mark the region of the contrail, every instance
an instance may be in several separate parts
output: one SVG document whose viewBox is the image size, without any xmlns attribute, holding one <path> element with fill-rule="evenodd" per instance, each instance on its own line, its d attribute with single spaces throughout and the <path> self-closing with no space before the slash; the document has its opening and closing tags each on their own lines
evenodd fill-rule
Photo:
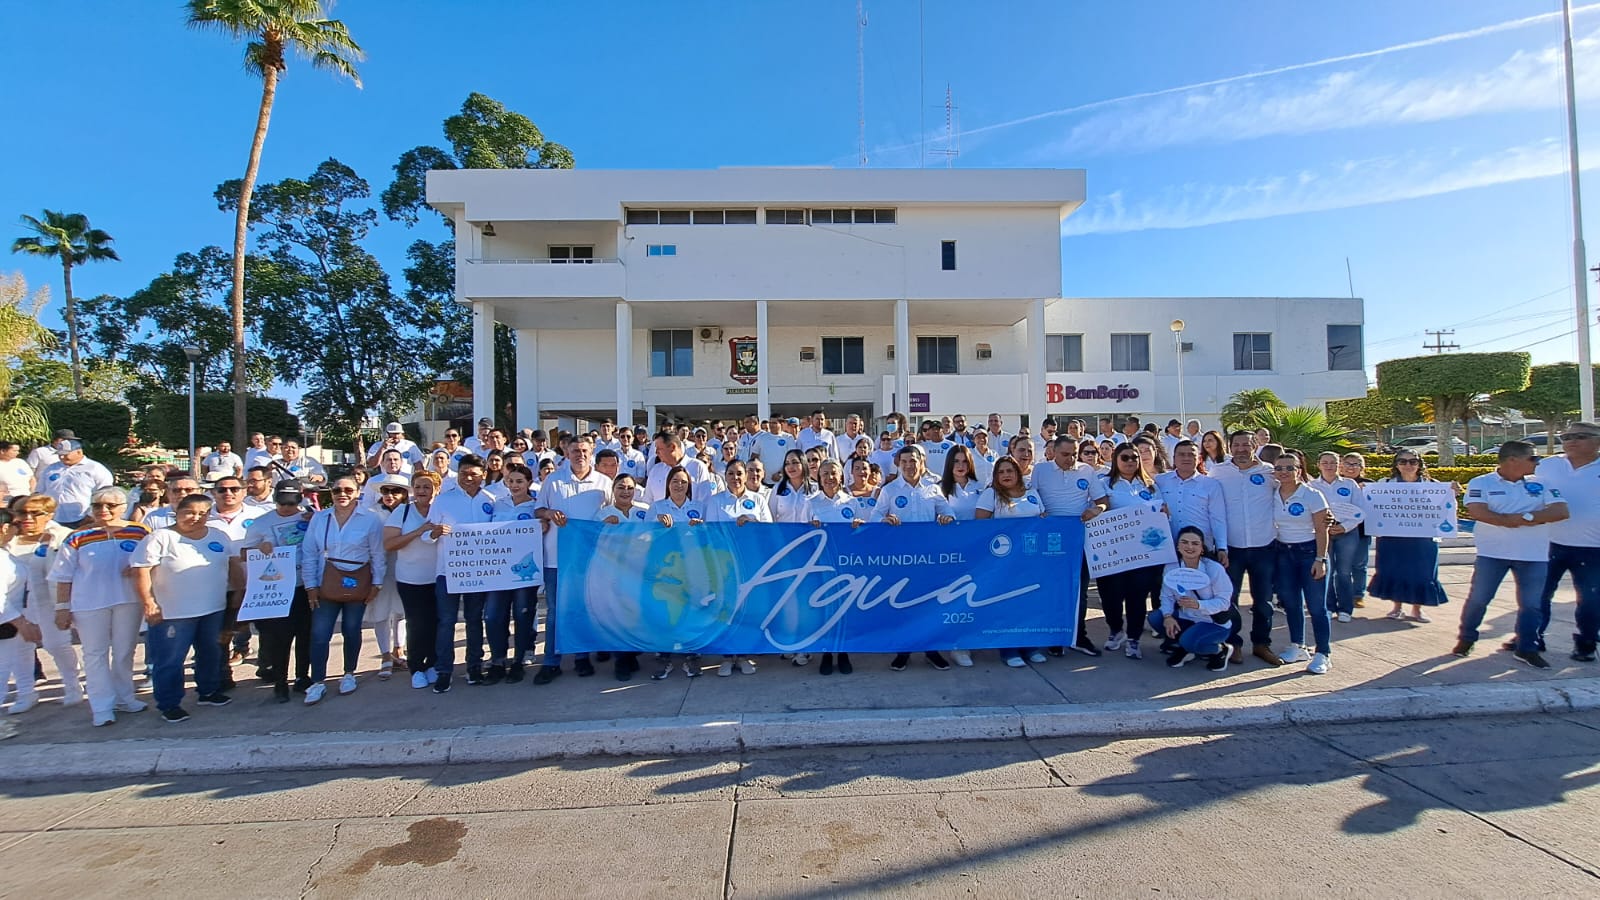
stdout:
<svg viewBox="0 0 1600 900">
<path fill-rule="evenodd" d="M 1481 27 L 1398 44 L 1378 49 L 1348 54 L 1168 88 L 1131 94 L 1048 111 L 960 131 L 958 136 L 970 136 L 1013 127 L 1046 119 L 1070 115 L 1133 101 L 1159 97 L 1358 60 L 1449 43 L 1517 29 L 1561 18 L 1561 12 L 1549 12 Z M 1600 2 L 1572 8 L 1575 15 L 1600 9 Z M 915 142 L 880 148 L 876 152 L 886 152 L 920 146 Z"/>
</svg>

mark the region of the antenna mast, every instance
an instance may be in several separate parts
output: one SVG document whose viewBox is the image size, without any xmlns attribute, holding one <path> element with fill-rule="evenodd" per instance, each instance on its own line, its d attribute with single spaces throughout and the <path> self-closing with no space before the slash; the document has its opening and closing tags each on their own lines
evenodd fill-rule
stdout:
<svg viewBox="0 0 1600 900">
<path fill-rule="evenodd" d="M 864 33 L 867 26 L 867 18 L 863 6 L 863 0 L 857 0 L 857 20 L 858 44 L 857 48 L 858 76 L 858 165 L 866 168 L 868 161 L 866 147 L 865 96 L 864 79 Z"/>
<path fill-rule="evenodd" d="M 944 106 L 946 139 L 944 148 L 931 151 L 932 153 L 945 157 L 947 169 L 953 165 L 954 158 L 959 156 L 959 150 L 957 120 L 958 107 L 954 105 L 952 91 L 947 82 L 946 95 Z"/>
</svg>

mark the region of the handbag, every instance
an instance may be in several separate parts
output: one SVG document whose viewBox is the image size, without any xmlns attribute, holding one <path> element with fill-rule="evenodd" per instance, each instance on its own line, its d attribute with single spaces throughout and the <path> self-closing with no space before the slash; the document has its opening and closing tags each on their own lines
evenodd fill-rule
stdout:
<svg viewBox="0 0 1600 900">
<path fill-rule="evenodd" d="M 318 590 L 319 599 L 334 602 L 366 602 L 372 585 L 373 571 L 370 561 L 357 564 L 353 561 L 330 558 L 324 564 L 321 586 Z M 331 534 L 331 516 L 326 523 L 324 544 L 326 548 Z M 347 566 L 356 565 L 354 570 L 341 569 L 337 564 Z"/>
</svg>

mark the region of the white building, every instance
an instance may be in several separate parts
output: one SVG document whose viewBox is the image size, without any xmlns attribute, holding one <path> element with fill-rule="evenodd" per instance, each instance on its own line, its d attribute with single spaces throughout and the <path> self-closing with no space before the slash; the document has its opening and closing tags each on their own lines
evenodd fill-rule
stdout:
<svg viewBox="0 0 1600 900">
<path fill-rule="evenodd" d="M 1028 416 L 1033 423 L 1052 413 L 1213 416 L 1237 389 L 1270 386 L 1291 405 L 1363 395 L 1362 303 L 1353 299 L 1063 299 L 1060 222 L 1084 201 L 1082 170 L 727 169 L 699 171 L 471 170 L 429 172 L 426 199 L 456 223 L 458 301 L 474 309 L 474 383 L 492 384 L 492 322 L 504 323 L 517 331 L 517 423 L 576 418 L 654 423 L 657 417 L 701 419 L 803 414 L 821 406 L 832 415 L 909 413 Z M 473 418 L 493 414 L 493 400 L 480 390 L 474 398 Z M 1178 344 L 1169 325 L 1184 319 L 1181 399 Z M 755 372 L 733 370 L 754 341 Z"/>
</svg>

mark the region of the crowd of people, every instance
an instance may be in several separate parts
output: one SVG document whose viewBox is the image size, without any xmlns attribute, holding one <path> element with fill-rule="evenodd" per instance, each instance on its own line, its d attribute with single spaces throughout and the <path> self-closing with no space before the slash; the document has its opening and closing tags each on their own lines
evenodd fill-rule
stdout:
<svg viewBox="0 0 1600 900">
<path fill-rule="evenodd" d="M 1426 537 L 1369 537 L 1358 515 L 1368 474 L 1360 453 L 1308 455 L 1273 442 L 1269 432 L 1203 430 L 1200 421 L 1153 423 L 1050 419 L 1009 433 L 998 413 L 975 427 L 962 415 L 912 423 L 895 413 L 874 436 L 852 415 L 837 434 L 821 410 L 808 416 L 645 431 L 603 422 L 590 433 L 505 432 L 486 419 L 466 440 L 452 427 L 438 445 L 423 450 L 392 423 L 355 473 L 332 478 L 293 441 L 256 433 L 241 457 L 225 441 L 186 471 L 150 466 L 131 490 L 120 489 L 70 430 L 21 459 L 17 444 L 0 441 L 4 555 L 0 559 L 0 685 L 13 693 L 9 713 L 24 713 L 39 703 L 40 649 L 51 657 L 62 682 L 61 704 L 87 704 L 96 727 L 147 708 L 135 687 L 144 678 L 165 721 L 186 721 L 190 662 L 195 705 L 230 704 L 235 670 L 258 638 L 256 674 L 281 702 L 319 703 L 358 691 L 365 632 L 374 632 L 381 681 L 402 669 L 415 689 L 447 693 L 459 673 L 469 685 L 553 681 L 565 671 L 550 610 L 562 572 L 556 535 L 571 520 L 664 527 L 701 522 L 884 525 L 1040 516 L 1080 518 L 1138 504 L 1157 505 L 1169 518 L 1178 561 L 1122 571 L 1093 579 L 1108 633 L 1097 641 L 1085 624 L 1091 579 L 1081 560 L 1074 646 L 999 648 L 1006 666 L 1044 665 L 1052 655 L 1118 653 L 1138 661 L 1152 647 L 1174 668 L 1198 661 L 1214 673 L 1244 663 L 1246 650 L 1263 665 L 1329 672 L 1337 631 L 1373 598 L 1390 603 L 1385 619 L 1423 623 L 1447 598 L 1438 578 L 1438 544 Z M 1600 426 L 1577 422 L 1562 435 L 1566 455 L 1539 461 L 1530 444 L 1512 441 L 1499 448 L 1499 467 L 1467 485 L 1465 505 L 1476 525 L 1477 561 L 1454 652 L 1469 655 L 1490 602 L 1507 572 L 1516 579 L 1517 633 L 1505 647 L 1521 662 L 1543 669 L 1552 595 L 1569 573 L 1580 596 L 1572 659 L 1594 661 L 1600 618 Z M 538 571 L 517 590 L 455 593 L 446 587 L 439 542 L 458 525 L 536 519 L 543 529 Z M 239 622 L 246 554 L 297 546 L 293 601 L 280 616 Z M 572 672 L 592 677 L 597 662 L 612 662 L 614 678 L 627 682 L 643 668 L 638 653 L 573 654 Z M 664 650 L 647 663 L 650 678 L 697 677 L 712 664 Z M 972 650 L 920 649 L 893 655 L 888 668 L 902 671 L 917 651 L 936 669 L 973 665 Z M 1402 449 L 1381 481 L 1432 481 L 1422 456 Z M 757 658 L 726 656 L 714 663 L 718 676 L 756 673 Z M 818 659 L 821 675 L 854 672 L 848 653 Z M 342 668 L 331 681 L 328 666 L 334 630 L 342 636 Z M 544 652 L 537 656 L 538 602 L 545 601 Z M 1282 613 L 1289 642 L 1273 647 L 1274 621 Z M 457 623 L 465 625 L 464 667 L 457 668 Z M 784 664 L 810 666 L 809 654 L 795 653 Z"/>
</svg>

